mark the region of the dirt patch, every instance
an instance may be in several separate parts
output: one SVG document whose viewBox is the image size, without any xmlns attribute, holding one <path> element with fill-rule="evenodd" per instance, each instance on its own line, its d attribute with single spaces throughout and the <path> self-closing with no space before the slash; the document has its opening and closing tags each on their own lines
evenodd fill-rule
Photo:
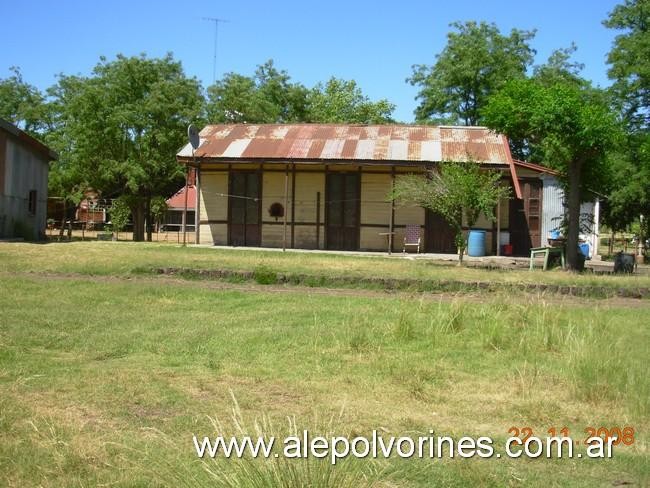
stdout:
<svg viewBox="0 0 650 488">
<path fill-rule="evenodd" d="M 511 297 L 514 290 L 489 290 L 482 288 L 472 291 L 467 290 L 452 292 L 411 291 L 391 289 L 376 290 L 361 288 L 343 288 L 315 287 L 285 284 L 263 285 L 250 282 L 234 283 L 222 280 L 190 280 L 170 274 L 163 274 L 155 276 L 92 276 L 74 273 L 49 273 L 27 272 L 25 273 L 0 273 L 6 276 L 23 276 L 45 281 L 56 280 L 75 280 L 89 282 L 164 284 L 182 287 L 220 291 L 235 291 L 255 293 L 281 293 L 315 296 L 378 298 L 391 298 L 436 301 L 452 301 L 461 300 L 465 302 L 484 303 Z M 554 293 L 539 290 L 535 292 L 517 288 L 516 293 L 521 299 L 534 303 L 550 303 L 569 306 L 646 308 L 650 307 L 650 302 L 627 296 L 612 296 L 603 298 L 591 297 L 578 297 L 573 295 Z"/>
<path fill-rule="evenodd" d="M 238 271 L 219 269 L 208 270 L 204 269 L 174 268 L 153 268 L 148 270 L 138 270 L 139 272 L 178 276 L 188 279 L 213 280 L 227 280 L 241 282 L 253 281 L 265 285 L 283 284 L 312 287 L 351 288 L 366 288 L 393 291 L 440 293 L 501 292 L 518 292 L 553 294 L 578 297 L 603 298 L 617 297 L 641 299 L 650 297 L 650 287 L 619 287 L 562 285 L 539 283 L 511 283 L 480 281 L 432 280 L 401 278 L 390 278 L 311 275 L 278 273 L 269 269 L 261 268 L 250 271 Z"/>
</svg>

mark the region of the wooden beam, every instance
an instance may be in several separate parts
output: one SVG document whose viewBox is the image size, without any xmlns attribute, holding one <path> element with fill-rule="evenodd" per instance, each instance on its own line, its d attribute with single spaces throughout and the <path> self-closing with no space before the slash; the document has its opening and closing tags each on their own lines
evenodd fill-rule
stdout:
<svg viewBox="0 0 650 488">
<path fill-rule="evenodd" d="M 388 240 L 389 244 L 388 247 L 388 251 L 389 255 L 392 254 L 393 244 L 394 220 L 394 213 L 395 211 L 394 200 L 391 196 L 390 207 L 389 230 Z M 391 194 L 394 189 L 395 181 L 395 169 L 393 166 L 391 173 Z"/>
<path fill-rule="evenodd" d="M 188 188 L 189 170 L 189 166 L 186 165 L 185 178 L 185 184 L 184 205 L 184 209 L 182 217 L 182 224 L 183 242 L 183 246 L 186 246 L 187 234 L 186 236 L 187 224 L 187 218 L 188 196 Z"/>
<path fill-rule="evenodd" d="M 295 224 L 295 200 L 296 178 L 296 172 L 295 163 L 292 166 L 292 174 L 291 207 L 291 248 L 293 249 L 295 246 L 295 230 L 294 228 Z"/>
<path fill-rule="evenodd" d="M 321 197 L 321 192 L 317 192 L 316 195 L 316 249 L 320 249 L 320 228 L 321 224 L 320 219 Z"/>
<path fill-rule="evenodd" d="M 287 210 L 288 202 L 288 166 L 285 166 L 285 174 L 284 197 L 284 206 L 283 229 L 283 251 L 286 251 L 287 243 L 287 218 L 288 208 Z"/>
<path fill-rule="evenodd" d="M 201 176 L 200 171 L 200 161 L 198 166 L 195 170 L 195 208 L 195 243 L 196 245 L 200 244 L 200 209 L 201 197 L 200 193 L 201 191 L 200 180 Z"/>
<path fill-rule="evenodd" d="M 500 221 L 501 217 L 501 199 L 499 198 L 497 202 L 496 229 L 496 256 L 500 256 L 500 243 L 501 223 Z"/>
</svg>

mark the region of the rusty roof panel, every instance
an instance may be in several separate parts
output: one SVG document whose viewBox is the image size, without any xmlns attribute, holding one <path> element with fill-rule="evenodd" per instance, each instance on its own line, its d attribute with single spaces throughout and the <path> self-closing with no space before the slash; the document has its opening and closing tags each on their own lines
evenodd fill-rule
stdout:
<svg viewBox="0 0 650 488">
<path fill-rule="evenodd" d="M 224 138 L 213 137 L 208 139 L 202 144 L 201 144 L 196 152 L 197 156 L 205 157 L 214 154 L 221 154 L 225 151 L 232 141 L 230 139 Z"/>
<path fill-rule="evenodd" d="M 308 157 L 309 151 L 312 145 L 312 139 L 295 139 L 291 147 L 289 155 L 291 159 L 295 158 L 300 159 L 304 159 Z"/>
<path fill-rule="evenodd" d="M 234 158 L 249 158 L 253 159 L 264 158 L 276 158 L 275 154 L 279 151 L 276 150 L 282 141 L 281 139 L 270 139 L 257 138 L 252 140 L 241 154 L 237 156 L 231 156 Z"/>
<path fill-rule="evenodd" d="M 319 159 L 323 157 L 322 155 L 324 151 L 325 140 L 321 139 L 314 139 L 311 144 L 311 146 L 306 156 L 306 159 Z"/>
<path fill-rule="evenodd" d="M 321 156 L 322 159 L 334 159 L 341 158 L 342 150 L 346 139 L 329 139 L 325 141 L 325 142 Z"/>
<path fill-rule="evenodd" d="M 388 137 L 383 136 L 379 136 L 376 140 L 374 148 L 374 152 L 372 156 L 367 159 L 376 160 L 383 160 L 388 159 L 389 145 L 390 141 Z"/>
<path fill-rule="evenodd" d="M 421 142 L 417 141 L 408 141 L 408 152 L 407 159 L 410 161 L 421 161 Z"/>
<path fill-rule="evenodd" d="M 234 125 L 207 125 L 201 132 L 201 144 L 196 153 L 199 157 L 219 159 L 327 160 L 400 161 L 429 162 L 474 160 L 482 163 L 509 164 L 507 139 L 482 127 L 446 127 L 399 125 L 294 124 L 238 124 Z M 187 158 L 191 152 L 185 147 L 178 153 L 178 158 Z"/>
<path fill-rule="evenodd" d="M 343 147 L 340 153 L 341 159 L 357 159 L 355 156 L 356 148 L 358 143 L 358 139 L 349 139 L 345 140 Z"/>
</svg>

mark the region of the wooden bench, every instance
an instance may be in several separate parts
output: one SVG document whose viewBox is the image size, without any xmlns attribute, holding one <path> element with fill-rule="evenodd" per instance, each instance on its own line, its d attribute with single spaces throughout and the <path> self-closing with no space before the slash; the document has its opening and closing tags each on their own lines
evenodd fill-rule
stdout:
<svg viewBox="0 0 650 488">
<path fill-rule="evenodd" d="M 530 253 L 530 262 L 529 269 L 532 270 L 534 269 L 534 258 L 540 256 L 544 256 L 543 270 L 547 271 L 550 258 L 555 255 L 559 255 L 561 259 L 561 263 L 563 270 L 565 267 L 565 256 L 564 247 L 539 247 L 537 248 L 531 248 Z"/>
</svg>

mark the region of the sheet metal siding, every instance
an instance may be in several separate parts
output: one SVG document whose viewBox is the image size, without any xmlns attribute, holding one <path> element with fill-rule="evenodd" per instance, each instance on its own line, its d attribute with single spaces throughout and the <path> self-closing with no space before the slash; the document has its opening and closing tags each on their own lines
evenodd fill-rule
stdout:
<svg viewBox="0 0 650 488">
<path fill-rule="evenodd" d="M 323 124 L 269 124 L 259 125 L 239 124 L 235 125 L 208 125 L 200 133 L 200 145 L 196 152 L 197 157 L 234 160 L 238 159 L 297 160 L 335 160 L 438 162 L 443 161 L 474 161 L 486 164 L 508 164 L 507 139 L 482 127 L 450 127 L 383 125 L 370 126 Z M 191 158 L 191 148 L 188 143 L 177 155 L 182 158 Z"/>
<path fill-rule="evenodd" d="M 22 225 L 33 232 L 32 238 L 37 238 L 45 234 L 48 190 L 48 160 L 45 155 L 13 137 L 8 137 L 5 152 L 5 167 L 4 190 L 0 200 L 0 237 L 14 237 L 15 224 Z M 31 190 L 37 190 L 36 214 L 31 214 L 28 210 L 28 197 Z"/>
<path fill-rule="evenodd" d="M 541 245 L 544 246 L 548 245 L 548 233 L 553 230 L 557 229 L 561 223 L 562 217 L 564 213 L 564 207 L 563 202 L 564 198 L 564 194 L 558 179 L 552 176 L 545 175 L 542 177 L 543 185 L 543 198 L 541 238 Z M 583 202 L 580 209 L 581 218 L 590 215 L 593 219 L 594 211 L 594 202 Z M 592 225 L 590 231 L 586 234 L 580 233 L 589 240 L 593 242 L 594 236 L 594 230 Z"/>
<path fill-rule="evenodd" d="M 564 212 L 563 201 L 564 195 L 558 180 L 554 177 L 546 175 L 542 177 L 543 184 L 542 209 L 541 244 L 543 246 L 548 245 L 548 233 L 559 226 Z"/>
</svg>

